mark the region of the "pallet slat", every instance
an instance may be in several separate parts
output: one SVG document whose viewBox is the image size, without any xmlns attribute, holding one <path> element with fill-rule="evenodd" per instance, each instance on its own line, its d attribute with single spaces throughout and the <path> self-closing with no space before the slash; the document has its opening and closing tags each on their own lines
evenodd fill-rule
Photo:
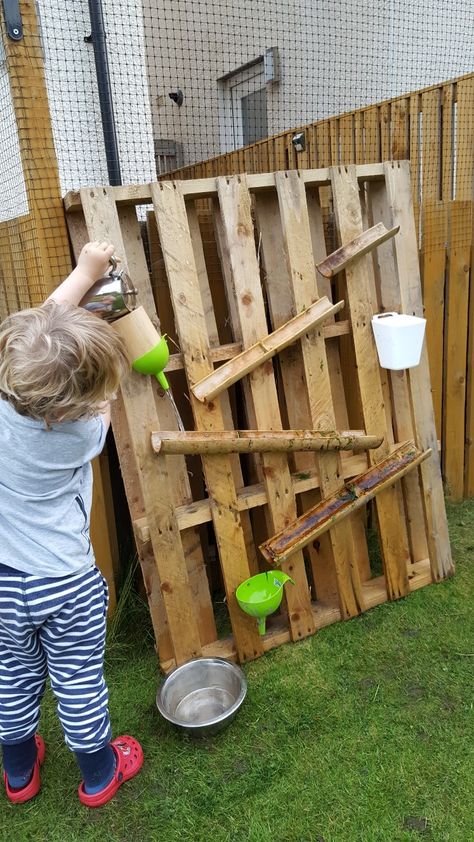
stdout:
<svg viewBox="0 0 474 842">
<path fill-rule="evenodd" d="M 266 316 L 255 247 L 253 226 L 251 214 L 251 200 L 245 177 L 218 178 L 218 194 L 223 234 L 229 258 L 235 297 L 235 308 L 244 347 L 250 347 L 266 330 Z M 285 454 L 273 453 L 263 453 L 262 458 L 262 469 L 268 497 L 268 509 L 273 528 L 277 530 L 296 515 L 296 500 L 292 491 L 288 461 Z M 297 553 L 285 570 L 295 580 L 295 586 L 286 592 L 291 632 L 295 640 L 315 632 L 303 556 Z M 249 388 L 257 427 L 267 429 L 281 429 L 280 410 L 272 364 L 268 364 L 249 373 Z"/>
<path fill-rule="evenodd" d="M 454 569 L 450 546 L 441 474 L 438 455 L 435 421 L 431 395 L 428 357 L 425 342 L 419 366 L 409 370 L 408 376 L 415 429 L 415 441 L 420 450 L 431 449 L 432 457 L 424 463 L 420 470 L 422 497 L 427 527 L 427 536 L 433 580 L 437 581 L 452 575 Z M 387 192 L 393 223 L 400 224 L 400 233 L 396 247 L 399 283 L 400 305 L 402 312 L 423 317 L 423 309 L 412 196 L 410 185 L 410 168 L 407 161 L 385 165 Z"/>
<path fill-rule="evenodd" d="M 296 310 L 307 307 L 311 301 L 318 298 L 318 290 L 312 250 L 311 235 L 304 184 L 296 172 L 275 175 L 285 249 L 289 268 L 290 286 Z M 311 425 L 315 429 L 335 424 L 335 416 L 326 348 L 321 336 L 316 333 L 312 337 L 306 336 L 301 343 L 304 381 L 308 390 Z M 331 560 L 336 578 L 340 609 L 343 617 L 354 616 L 364 608 L 359 571 L 353 562 L 354 552 L 353 537 L 349 522 L 337 526 L 329 532 Z M 324 498 L 336 492 L 341 486 L 341 459 L 338 453 L 318 455 L 317 464 L 321 480 L 321 491 Z"/>
<path fill-rule="evenodd" d="M 178 184 L 161 183 L 151 186 L 152 198 L 172 295 L 172 300 L 181 347 L 190 379 L 196 381 L 213 371 L 209 352 L 209 342 L 192 243 L 188 225 L 184 197 Z M 213 502 L 212 512 L 227 597 L 227 603 L 237 650 L 241 661 L 251 660 L 262 653 L 262 645 L 256 628 L 251 619 L 240 611 L 235 596 L 236 587 L 250 575 L 245 539 L 238 510 L 236 493 L 230 459 L 225 456 L 209 456 L 202 459 L 208 491 Z M 224 421 L 219 400 L 203 405 L 191 396 L 195 423 L 201 430 L 224 429 Z"/>
<path fill-rule="evenodd" d="M 169 499 L 169 480 L 166 473 L 157 469 L 149 449 L 148 429 L 159 425 L 150 382 L 131 372 L 124 380 L 121 391 L 128 425 L 128 432 L 139 467 L 138 476 L 147 516 L 149 529 L 172 641 L 176 659 L 181 662 L 200 654 L 201 644 L 195 616 L 194 602 L 189 581 L 185 555 L 179 536 L 179 531 L 174 511 Z M 134 282 L 136 277 L 133 267 L 128 264 L 128 256 L 116 207 L 106 189 L 98 191 L 88 189 L 81 191 L 81 198 L 87 223 L 89 236 L 93 240 L 106 238 L 114 242 L 116 251 Z M 141 288 L 142 298 L 146 299 L 147 291 Z M 166 553 L 162 551 L 164 541 L 168 547 Z M 186 626 L 186 632 L 182 633 L 183 622 Z"/>
<path fill-rule="evenodd" d="M 371 464 L 388 456 L 388 443 L 386 435 L 386 422 L 379 364 L 371 327 L 372 308 L 368 269 L 363 260 L 346 269 L 347 298 L 350 310 L 363 411 L 366 428 L 375 434 L 384 436 L 385 442 L 378 451 L 370 451 Z M 408 594 L 407 564 L 410 558 L 407 531 L 399 488 L 391 487 L 376 497 L 376 505 L 380 536 L 380 541 L 388 592 L 391 600 Z M 359 235 L 362 229 L 362 220 L 358 186 L 354 167 L 331 169 L 332 185 L 338 230 L 343 243 Z"/>
</svg>

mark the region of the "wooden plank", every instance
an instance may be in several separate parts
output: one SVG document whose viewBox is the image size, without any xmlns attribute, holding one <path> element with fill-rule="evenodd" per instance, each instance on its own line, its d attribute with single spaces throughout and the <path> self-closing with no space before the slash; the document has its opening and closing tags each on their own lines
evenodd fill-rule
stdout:
<svg viewBox="0 0 474 842">
<path fill-rule="evenodd" d="M 451 206 L 448 283 L 447 289 L 446 366 L 446 377 L 444 411 L 444 463 L 445 479 L 449 495 L 454 500 L 462 500 L 464 492 L 464 475 L 466 396 L 468 345 L 469 281 L 472 226 L 472 202 L 454 201 Z"/>
<path fill-rule="evenodd" d="M 129 205 L 149 204 L 154 185 L 150 184 L 143 185 L 131 185 L 109 188 L 112 192 L 112 196 L 118 207 Z M 208 198 L 216 195 L 216 178 L 213 176 L 200 179 L 179 182 L 183 197 L 187 199 Z M 248 189 L 252 192 L 256 192 L 268 190 L 274 187 L 274 177 L 272 173 L 250 173 L 247 177 Z M 300 174 L 305 183 L 324 186 L 330 183 L 329 171 L 327 167 L 317 169 L 307 169 Z M 380 179 L 383 175 L 382 163 L 367 163 L 357 166 L 356 170 L 358 179 L 362 181 Z M 79 210 L 81 206 L 80 191 L 69 191 L 64 198 L 64 205 L 67 212 L 72 213 Z M 158 182 L 174 184 L 178 182 Z"/>
<path fill-rule="evenodd" d="M 422 268 L 423 284 L 423 297 L 427 319 L 426 334 L 430 363 L 432 390 L 436 424 L 440 436 L 442 425 L 444 339 L 445 282 L 446 244 L 448 238 L 446 204 L 440 204 L 441 185 L 441 89 L 435 89 L 421 94 L 422 122 L 422 179 L 421 188 L 422 204 L 421 211 L 423 264 Z"/>
<path fill-rule="evenodd" d="M 244 348 L 241 326 L 237 311 L 233 278 L 228 247 L 222 221 L 218 199 L 213 200 L 213 223 L 217 249 L 219 256 L 225 294 L 229 327 L 232 333 L 232 337 L 240 342 Z M 241 390 L 239 414 L 243 419 L 243 423 L 246 427 L 255 429 L 257 426 L 250 389 L 250 384 L 248 378 L 244 378 L 240 385 Z M 252 517 L 252 531 L 256 545 L 260 543 L 262 539 L 271 529 L 268 506 L 265 506 L 261 517 Z M 263 482 L 262 460 L 255 454 L 246 458 L 247 466 L 248 482 Z"/>
<path fill-rule="evenodd" d="M 408 376 L 415 429 L 415 441 L 420 450 L 431 449 L 433 456 L 423 464 L 420 470 L 430 560 L 433 579 L 438 581 L 452 574 L 453 570 L 440 468 L 437 450 L 437 440 L 430 386 L 429 364 L 426 347 L 424 347 L 419 367 L 408 370 Z M 410 169 L 407 162 L 398 162 L 396 165 L 385 164 L 387 193 L 392 216 L 392 224 L 400 224 L 400 232 L 395 241 L 400 293 L 400 307 L 402 312 L 423 317 L 423 311 L 416 236 L 410 180 Z"/>
<path fill-rule="evenodd" d="M 251 372 L 281 351 L 294 343 L 306 332 L 313 330 L 328 318 L 343 309 L 344 302 L 340 302 L 335 305 L 331 305 L 327 298 L 322 298 L 306 310 L 299 314 L 271 333 L 261 338 L 254 344 L 245 349 L 241 354 L 222 366 L 206 378 L 198 383 L 192 386 L 192 392 L 198 400 L 202 401 L 211 399 Z"/>
<path fill-rule="evenodd" d="M 419 465 L 431 455 L 431 451 L 420 452 L 413 442 L 409 442 L 381 462 L 373 466 L 364 474 L 354 479 L 352 483 L 324 500 L 317 506 L 303 515 L 259 547 L 268 564 L 279 565 L 290 558 L 296 550 L 302 549 L 310 542 L 372 500 L 376 495 L 381 493 Z"/>
<path fill-rule="evenodd" d="M 346 269 L 346 286 L 353 330 L 353 334 L 364 420 L 367 430 L 376 435 L 387 436 L 386 422 L 379 366 L 371 325 L 372 307 L 368 272 L 365 261 L 361 260 Z M 380 534 L 380 541 L 389 598 L 393 599 L 406 595 L 408 591 L 407 565 L 410 559 L 406 524 L 402 504 L 400 487 L 391 487 L 377 496 L 376 505 Z M 338 229 L 342 243 L 349 241 L 362 232 L 362 220 L 358 186 L 354 168 L 332 169 L 332 185 Z M 388 441 L 384 441 L 379 451 L 371 451 L 369 456 L 371 464 L 388 456 Z"/>
<path fill-rule="evenodd" d="M 263 260 L 263 276 L 272 327 L 277 327 L 285 322 L 295 311 L 294 297 L 291 288 L 287 258 L 283 238 L 278 200 L 277 195 L 266 193 L 255 197 L 256 219 L 261 238 L 261 252 Z M 283 351 L 278 358 L 283 387 L 283 396 L 288 417 L 290 426 L 308 428 L 312 425 L 308 391 L 300 386 L 306 382 L 301 351 L 297 345 Z M 337 602 L 337 584 L 332 549 L 328 536 L 323 536 L 320 542 L 308 546 L 306 553 L 309 558 L 314 586 L 318 599 Z M 314 454 L 296 454 L 294 458 L 295 467 L 302 472 L 319 474 Z M 320 500 L 320 493 L 311 489 L 299 500 L 299 511 L 305 511 Z M 345 416 L 341 426 L 349 424 Z M 325 291 L 330 295 L 330 283 Z"/>
<path fill-rule="evenodd" d="M 274 138 L 274 168 L 276 171 L 281 170 L 285 170 L 287 167 L 285 151 L 286 147 L 284 135 L 280 135 Z"/>
<path fill-rule="evenodd" d="M 191 530 L 181 538 L 201 643 L 205 645 L 216 637 L 216 629 L 203 550 L 197 533 Z M 145 305 L 150 318 L 156 322 L 157 316 L 154 306 L 143 243 L 135 209 L 131 206 L 118 209 L 122 237 L 129 267 L 140 282 L 138 286 L 140 299 Z M 188 467 L 184 458 L 175 459 L 164 463 L 169 479 L 169 492 L 173 506 L 192 501 Z M 167 393 L 161 394 L 161 390 L 155 388 L 154 395 L 159 428 L 176 429 L 177 419 L 173 406 L 167 398 Z M 205 491 L 199 476 L 193 479 L 195 492 L 201 496 Z"/>
<path fill-rule="evenodd" d="M 433 402 L 437 432 L 441 437 L 442 429 L 443 387 L 445 354 L 445 321 L 446 267 L 448 232 L 448 203 L 426 199 L 423 203 L 422 215 L 423 225 L 422 239 L 423 245 L 422 255 L 423 281 L 423 296 L 425 312 L 427 320 L 426 331 L 426 338 L 430 363 Z"/>
<path fill-rule="evenodd" d="M 453 143 L 454 103 L 454 84 L 446 84 L 441 88 L 442 94 L 441 99 L 442 117 L 441 122 L 442 136 L 441 189 L 441 198 L 446 202 L 452 201 L 453 197 L 454 156 Z"/>
<path fill-rule="evenodd" d="M 378 223 L 371 228 L 365 231 L 351 242 L 333 252 L 322 261 L 316 265 L 317 270 L 326 278 L 331 278 L 350 264 L 356 259 L 361 257 L 398 233 L 398 228 L 394 228 L 387 230 L 383 223 Z"/>
<path fill-rule="evenodd" d="M 348 337 L 340 341 L 326 342 L 326 349 L 335 417 L 338 428 L 345 429 L 349 424 L 348 383 L 351 387 L 349 394 L 356 407 L 353 417 L 362 418 L 358 389 L 354 353 L 349 336 Z M 323 199 L 322 192 L 326 189 L 329 193 L 329 188 L 319 188 L 309 187 L 306 191 L 313 257 L 316 264 L 327 255 L 326 241 L 323 218 Z M 354 558 L 357 564 L 361 582 L 371 578 L 370 562 L 366 534 L 366 514 L 363 510 L 359 515 L 351 519 L 350 524 L 353 538 Z M 328 296 L 331 301 L 333 293 L 331 280 L 317 276 L 318 293 Z M 330 539 L 328 535 L 323 535 L 320 540 L 319 544 Z M 347 370 L 354 364 L 353 373 Z M 345 362 L 343 371 L 342 358 Z M 351 405 L 352 413 L 355 407 Z"/>
<path fill-rule="evenodd" d="M 8 313 L 13 313 L 20 309 L 15 269 L 12 253 L 12 242 L 10 234 L 10 227 L 8 222 L 1 223 L 1 235 L 2 245 L 1 250 L 2 270 L 4 274 L 7 304 Z"/>
<path fill-rule="evenodd" d="M 246 183 L 246 177 L 218 179 L 218 193 L 223 233 L 227 247 L 235 293 L 235 304 L 244 346 L 249 347 L 267 331 L 265 309 L 255 248 L 250 196 Z M 263 472 L 268 498 L 268 507 L 273 529 L 277 530 L 296 516 L 296 501 L 292 491 L 289 468 L 286 455 L 277 453 L 264 453 L 262 457 Z M 288 618 L 293 639 L 300 639 L 314 632 L 308 584 L 302 555 L 297 553 L 285 570 L 295 580 L 295 587 L 287 590 Z M 281 416 L 272 364 L 268 364 L 249 373 L 249 383 L 257 429 L 281 429 Z"/>
<path fill-rule="evenodd" d="M 213 285 L 214 295 L 211 291 L 211 283 L 208 274 L 204 251 L 204 247 L 197 209 L 194 203 L 188 202 L 186 206 L 188 222 L 196 268 L 198 274 L 199 286 L 209 340 L 210 344 L 219 344 L 219 331 L 217 321 L 217 313 L 224 311 L 221 320 L 225 319 L 225 297 L 221 288 L 223 286 L 220 274 L 216 271 Z M 257 554 L 249 515 L 244 512 L 241 516 L 241 523 L 244 535 L 249 566 L 252 573 L 258 573 Z M 235 426 L 229 394 L 223 393 L 220 399 L 220 406 L 225 428 L 231 430 Z M 230 462 L 235 486 L 237 490 L 242 488 L 244 484 L 241 464 L 238 455 L 232 457 Z M 210 357 L 215 360 L 214 351 L 210 348 Z M 208 222 L 210 229 L 213 221 L 209 218 Z M 239 352 L 243 349 L 240 345 Z M 216 258 L 218 257 L 216 246 Z"/>
<path fill-rule="evenodd" d="M 377 162 L 381 161 L 380 134 L 379 115 L 377 106 L 372 106 L 364 111 L 364 143 L 365 155 L 364 159 L 365 163 Z"/>
<path fill-rule="evenodd" d="M 381 160 L 384 161 L 389 160 L 391 156 L 391 141 L 390 132 L 391 124 L 391 102 L 384 102 L 379 107 L 379 115 L 381 154 Z"/>
<path fill-rule="evenodd" d="M 193 501 L 192 503 L 174 507 L 179 526 L 181 531 L 212 521 L 211 502 L 207 497 L 203 500 Z M 267 504 L 268 500 L 263 482 L 244 487 L 239 490 L 237 496 L 237 506 L 239 512 L 245 512 Z M 319 488 L 319 474 L 315 471 L 306 470 L 292 473 L 291 478 L 294 494 L 304 494 Z M 342 459 L 343 471 L 343 478 L 347 480 L 364 471 L 367 466 L 367 459 L 365 455 L 352 455 L 344 454 Z M 146 517 L 141 514 L 133 523 L 138 536 L 142 542 L 150 541 L 150 537 Z"/>
<path fill-rule="evenodd" d="M 469 312 L 469 332 L 467 366 L 466 405 L 466 441 L 465 464 L 465 496 L 470 497 L 474 496 L 474 292 L 474 202 L 471 212 L 473 227 L 471 241 L 471 253 L 470 260 L 471 270 Z"/>
<path fill-rule="evenodd" d="M 340 164 L 355 164 L 354 118 L 354 114 L 347 114 L 339 117 L 340 147 Z"/>
<path fill-rule="evenodd" d="M 227 453 L 321 451 L 357 451 L 380 447 L 381 439 L 374 436 L 365 436 L 355 431 L 338 431 L 282 430 L 242 430 L 202 432 L 198 431 L 169 431 L 151 432 L 152 449 L 158 454 Z"/>
<path fill-rule="evenodd" d="M 168 287 L 164 263 L 153 211 L 148 211 L 147 215 L 146 226 L 150 265 L 150 279 L 156 311 L 160 324 L 161 331 L 170 337 L 172 343 L 177 341 L 177 336 L 174 321 L 174 316 Z M 75 214 L 69 214 L 69 219 L 74 219 Z"/>
<path fill-rule="evenodd" d="M 359 165 L 364 162 L 364 143 L 363 120 L 363 112 L 359 110 L 354 114 L 354 131 L 355 153 L 355 163 Z"/>
<path fill-rule="evenodd" d="M 391 102 L 391 159 L 396 160 L 405 160 L 409 158 L 409 99 L 405 97 Z"/>
<path fill-rule="evenodd" d="M 420 132 L 420 96 L 417 92 L 410 95 L 409 116 L 410 169 L 411 177 L 411 182 L 415 220 L 415 226 L 417 241 L 419 234 L 419 213 L 421 186 L 420 173 L 421 155 Z"/>
<path fill-rule="evenodd" d="M 276 174 L 276 181 L 285 250 L 289 269 L 290 287 L 296 311 L 303 309 L 319 297 L 311 240 L 311 235 L 304 184 L 297 174 Z M 334 426 L 335 417 L 325 342 L 317 332 L 310 336 L 303 337 L 301 341 L 304 380 L 309 396 L 309 409 L 312 429 Z M 364 607 L 359 572 L 355 563 L 351 527 L 348 523 L 330 530 L 330 546 L 337 584 L 340 609 L 343 617 L 354 616 Z M 341 457 L 337 452 L 319 455 L 317 462 L 320 477 L 322 497 L 327 497 L 341 488 Z"/>
<path fill-rule="evenodd" d="M 212 362 L 209 356 L 209 341 L 191 238 L 189 230 L 184 199 L 179 185 L 163 182 L 152 186 L 152 194 L 169 281 L 182 352 L 185 358 L 188 376 L 197 381 L 212 371 Z M 225 456 L 203 457 L 203 467 L 212 504 L 213 520 L 227 597 L 227 604 L 240 661 L 253 659 L 262 653 L 262 643 L 252 619 L 240 611 L 235 596 L 236 587 L 250 575 L 245 539 L 238 511 L 236 491 L 232 475 L 231 461 Z M 190 396 L 197 429 L 205 430 L 224 429 L 224 420 L 219 400 L 203 405 Z"/>
<path fill-rule="evenodd" d="M 150 381 L 132 371 L 123 381 L 121 388 L 130 439 L 139 466 L 138 477 L 148 521 L 153 549 L 176 660 L 182 662 L 200 654 L 201 646 L 192 591 L 190 586 L 185 556 L 174 511 L 169 497 L 170 481 L 167 471 L 160 469 L 150 448 L 149 431 L 161 427 L 156 410 Z M 141 301 L 148 308 L 154 308 L 151 287 L 143 283 L 144 277 L 137 274 L 135 265 L 129 257 L 122 233 L 122 229 L 115 205 L 107 189 L 93 190 L 87 188 L 80 192 L 90 239 L 101 239 L 106 238 L 114 243 L 116 251 L 133 282 L 139 288 Z"/>
<path fill-rule="evenodd" d="M 287 256 L 282 230 L 278 198 L 272 194 L 260 194 L 255 198 L 256 217 L 262 240 L 262 250 L 267 299 L 273 328 L 283 323 L 296 311 L 294 296 L 291 286 Z M 279 360 L 288 417 L 291 426 L 308 428 L 313 426 L 312 422 L 308 389 L 301 389 L 301 383 L 305 384 L 305 374 L 301 350 L 295 347 L 281 353 Z M 328 536 L 323 536 L 321 541 L 309 546 L 306 551 L 309 557 L 316 593 L 319 599 L 338 602 L 338 591 L 332 546 Z M 296 468 L 305 472 L 319 471 L 315 457 L 309 454 L 296 454 L 295 459 Z M 320 494 L 312 491 L 302 496 L 299 509 L 303 511 L 320 501 Z M 325 290 L 330 294 L 330 289 Z"/>
<path fill-rule="evenodd" d="M 441 172 L 440 168 L 441 158 L 440 154 L 441 148 L 441 106 L 440 89 L 421 94 L 421 104 L 423 119 L 422 144 L 422 196 L 423 204 L 427 201 L 435 201 L 440 199 L 441 193 Z"/>
<path fill-rule="evenodd" d="M 412 562 L 416 563 L 428 556 L 425 522 L 419 477 L 417 472 L 412 472 L 406 476 L 402 483 Z M 384 311 L 396 311 L 400 309 L 399 285 L 394 240 L 381 246 L 375 256 L 374 265 L 380 309 Z M 398 441 L 413 439 L 416 434 L 413 422 L 409 384 L 406 371 L 386 372 L 389 375 L 394 434 Z M 384 182 L 369 184 L 368 189 L 369 210 L 373 221 L 382 220 L 388 227 L 393 223 Z"/>
<path fill-rule="evenodd" d="M 317 150 L 317 155 L 318 165 L 321 167 L 328 167 L 331 162 L 329 126 L 328 121 L 317 122 L 315 127 Z"/>
</svg>

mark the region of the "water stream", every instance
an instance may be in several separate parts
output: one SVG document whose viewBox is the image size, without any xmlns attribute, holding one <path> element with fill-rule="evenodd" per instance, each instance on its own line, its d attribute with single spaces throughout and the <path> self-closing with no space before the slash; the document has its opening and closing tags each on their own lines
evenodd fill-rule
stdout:
<svg viewBox="0 0 474 842">
<path fill-rule="evenodd" d="M 183 432 L 185 431 L 185 428 L 172 393 L 170 389 L 166 389 L 165 393 L 172 405 L 176 416 L 178 425 L 178 429 Z"/>
</svg>

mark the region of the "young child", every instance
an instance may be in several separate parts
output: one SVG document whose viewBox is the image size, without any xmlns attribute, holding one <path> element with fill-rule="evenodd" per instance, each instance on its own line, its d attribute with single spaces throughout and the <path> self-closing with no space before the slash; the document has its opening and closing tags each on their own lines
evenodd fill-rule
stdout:
<svg viewBox="0 0 474 842">
<path fill-rule="evenodd" d="M 121 340 L 108 324 L 77 306 L 90 287 L 106 273 L 114 247 L 105 242 L 85 245 L 75 270 L 40 308 L 24 310 L 5 319 L 0 328 L 0 730 L 6 791 L 11 802 L 26 802 L 41 790 L 40 768 L 45 756 L 44 742 L 36 732 L 47 674 L 58 703 L 57 709 L 67 745 L 75 754 L 84 780 L 79 787 L 79 800 L 89 807 L 101 806 L 111 799 L 121 784 L 138 773 L 143 763 L 143 752 L 137 741 L 127 735 L 111 740 L 107 689 L 103 675 L 107 601 L 107 585 L 95 564 L 89 534 L 92 481 L 91 460 L 102 451 L 110 421 L 110 401 L 129 365 Z"/>
</svg>

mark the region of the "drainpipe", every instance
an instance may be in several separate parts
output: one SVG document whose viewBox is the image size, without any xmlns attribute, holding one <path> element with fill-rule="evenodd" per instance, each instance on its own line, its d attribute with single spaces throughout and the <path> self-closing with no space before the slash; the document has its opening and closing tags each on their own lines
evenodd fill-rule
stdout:
<svg viewBox="0 0 474 842">
<path fill-rule="evenodd" d="M 89 8 L 91 27 L 91 36 L 85 40 L 92 42 L 94 53 L 101 115 L 107 166 L 110 185 L 118 185 L 122 183 L 115 121 L 107 50 L 103 11 L 102 0 L 89 0 Z"/>
</svg>

